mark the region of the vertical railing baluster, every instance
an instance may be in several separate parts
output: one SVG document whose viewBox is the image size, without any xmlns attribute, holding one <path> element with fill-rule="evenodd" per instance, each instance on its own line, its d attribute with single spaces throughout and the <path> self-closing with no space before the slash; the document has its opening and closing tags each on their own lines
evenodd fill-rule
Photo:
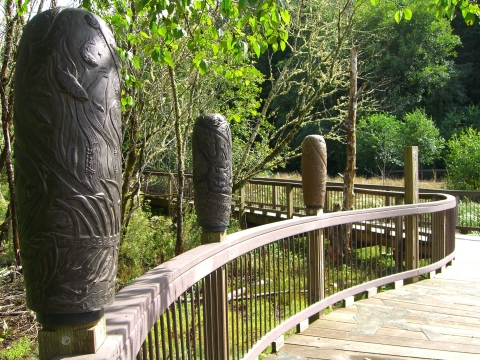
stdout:
<svg viewBox="0 0 480 360">
<path fill-rule="evenodd" d="M 184 306 L 185 326 L 185 331 L 183 333 L 183 338 L 185 338 L 186 346 L 187 359 L 190 360 L 191 358 L 191 345 L 189 327 L 189 321 L 188 302 L 188 298 L 187 293 L 188 295 L 188 289 L 183 295 L 184 299 L 183 302 Z"/>
<path fill-rule="evenodd" d="M 239 311 L 238 290 L 238 281 L 239 275 L 238 262 L 238 258 L 236 258 L 235 261 L 236 276 L 235 279 L 235 287 L 233 288 L 235 292 L 235 306 L 236 328 L 237 354 L 237 358 L 240 359 L 240 342 L 239 319 Z"/>
<path fill-rule="evenodd" d="M 160 350 L 159 337 L 158 324 L 158 320 L 157 320 L 154 325 L 154 329 L 155 345 L 155 360 L 160 360 Z"/>
<path fill-rule="evenodd" d="M 200 290 L 200 285 L 202 285 L 202 290 L 204 294 L 205 282 L 203 279 L 200 283 L 198 283 L 195 289 L 195 297 L 197 309 L 198 333 L 199 340 L 198 342 L 199 346 L 199 350 L 198 352 L 201 360 L 203 360 L 205 354 L 204 343 L 203 338 L 205 337 L 205 333 L 202 339 L 202 334 L 204 331 L 204 320 L 202 323 L 202 313 L 205 320 L 205 307 L 204 302 L 205 304 L 204 297 L 201 302 L 200 299 L 201 295 Z"/>
<path fill-rule="evenodd" d="M 164 318 L 166 315 L 166 313 L 165 313 L 160 317 L 161 333 L 162 347 L 162 351 L 163 359 L 167 359 L 167 346 L 165 337 L 169 335 L 165 331 L 165 323 Z"/>
<path fill-rule="evenodd" d="M 152 337 L 152 333 L 151 330 L 148 334 L 148 341 L 149 355 L 148 359 L 151 360 L 155 360 L 154 351 L 154 346 Z"/>
</svg>

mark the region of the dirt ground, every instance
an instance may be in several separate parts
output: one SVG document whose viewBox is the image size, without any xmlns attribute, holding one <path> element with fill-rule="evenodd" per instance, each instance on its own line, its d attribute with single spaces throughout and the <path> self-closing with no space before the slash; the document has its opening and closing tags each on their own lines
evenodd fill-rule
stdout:
<svg viewBox="0 0 480 360">
<path fill-rule="evenodd" d="M 14 342 L 26 336 L 30 339 L 35 344 L 39 328 L 35 320 L 34 312 L 28 309 L 26 305 L 25 291 L 23 277 L 19 272 L 13 272 L 4 268 L 2 272 L 4 276 L 0 277 L 0 353 L 5 349 L 9 348 Z"/>
</svg>

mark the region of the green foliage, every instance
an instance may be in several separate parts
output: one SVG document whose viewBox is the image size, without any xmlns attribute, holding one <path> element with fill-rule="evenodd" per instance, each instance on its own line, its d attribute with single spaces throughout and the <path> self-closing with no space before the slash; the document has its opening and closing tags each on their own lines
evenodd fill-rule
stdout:
<svg viewBox="0 0 480 360">
<path fill-rule="evenodd" d="M 436 120 L 441 119 L 443 115 L 455 106 L 464 105 L 467 100 L 463 83 L 465 79 L 465 70 L 457 66 L 454 61 L 457 47 L 461 44 L 458 36 L 454 34 L 450 22 L 446 19 L 437 20 L 434 13 L 427 10 L 423 2 L 419 1 L 408 2 L 414 13 L 413 20 L 397 24 L 384 16 L 395 9 L 395 4 L 388 2 L 382 3 L 382 7 L 378 7 L 378 13 L 362 13 L 364 20 L 361 24 L 362 31 L 368 34 L 374 33 L 374 38 L 370 39 L 362 36 L 366 53 L 364 57 L 365 61 L 359 65 L 359 70 L 371 69 L 370 82 L 379 83 L 376 98 L 388 111 L 399 118 L 419 107 L 424 108 L 426 112 Z"/>
<path fill-rule="evenodd" d="M 14 343 L 8 348 L 0 353 L 0 360 L 17 360 L 28 359 L 31 351 L 32 342 L 27 337 L 23 337 Z"/>
<path fill-rule="evenodd" d="M 453 136 L 447 143 L 447 153 L 445 158 L 447 173 L 446 183 L 448 188 L 462 190 L 480 190 L 480 132 L 472 128 L 467 128 L 460 133 Z"/>
<path fill-rule="evenodd" d="M 425 111 L 418 109 L 405 115 L 404 119 L 403 138 L 403 146 L 418 146 L 419 155 L 419 165 L 428 165 L 433 163 L 436 158 L 438 158 L 444 146 L 444 139 L 440 135 L 439 130 L 435 125 L 432 119 L 425 114 Z"/>
<path fill-rule="evenodd" d="M 147 272 L 149 270 L 174 256 L 175 240 L 175 233 L 170 218 L 161 216 L 153 216 L 148 212 L 138 208 L 132 215 L 127 229 L 126 230 L 120 246 L 117 278 L 120 285 L 124 285 Z"/>
<path fill-rule="evenodd" d="M 387 171 L 391 170 L 395 166 L 403 164 L 402 131 L 403 124 L 393 116 L 382 114 L 374 114 L 367 117 L 361 118 L 358 124 L 357 131 L 357 161 L 358 165 L 361 170 L 366 170 L 371 173 L 376 173 L 378 169 L 383 179 Z"/>
<path fill-rule="evenodd" d="M 459 132 L 465 128 L 471 127 L 477 130 L 480 130 L 480 106 L 470 105 L 471 106 L 458 108 L 453 109 L 446 114 L 442 122 L 440 127 L 441 135 L 446 139 L 450 139 L 452 135 Z"/>
<path fill-rule="evenodd" d="M 416 110 L 405 115 L 403 122 L 390 115 L 378 114 L 374 114 L 360 119 L 357 130 L 357 149 L 358 157 L 357 162 L 360 169 L 374 174 L 378 169 L 383 178 L 389 170 L 397 166 L 403 165 L 403 148 L 406 146 L 418 146 L 419 150 L 419 163 L 422 165 L 432 164 L 439 156 L 444 146 L 444 140 L 440 136 L 438 128 L 434 124 L 432 119 L 427 116 L 423 110 Z"/>
<path fill-rule="evenodd" d="M 476 18 L 480 17 L 480 8 L 477 0 L 470 1 L 468 0 L 431 0 L 427 2 L 423 1 L 423 6 L 428 5 L 426 9 L 430 12 L 434 13 L 437 19 L 441 19 L 445 17 L 452 21 L 454 17 L 456 9 L 460 10 L 466 24 L 470 26 L 474 24 Z M 397 9 L 394 16 L 396 22 L 400 23 L 403 18 L 406 20 L 411 20 L 413 14 L 412 10 L 404 5 L 404 2 L 395 2 Z M 372 5 L 377 6 L 379 1 L 377 0 L 370 0 Z"/>
<path fill-rule="evenodd" d="M 147 209 L 138 208 L 133 213 L 129 222 L 127 229 L 124 229 L 124 235 L 120 246 L 117 279 L 121 287 L 155 267 L 169 260 L 175 256 L 175 247 L 176 229 L 170 217 L 159 215 L 154 215 Z M 200 240 L 202 229 L 197 223 L 197 218 L 194 209 L 190 207 L 186 207 L 184 217 L 184 251 L 188 251 L 201 245 Z M 230 234 L 241 230 L 237 220 L 232 219 L 226 233 Z"/>
<path fill-rule="evenodd" d="M 202 73 L 206 73 L 210 67 L 211 63 L 219 52 L 233 56 L 238 59 L 247 59 L 250 53 L 258 56 L 270 47 L 275 51 L 279 49 L 285 49 L 288 36 L 285 26 L 290 23 L 290 15 L 281 1 L 269 0 L 260 0 L 236 1 L 225 0 L 221 1 L 220 6 L 212 0 L 205 1 L 199 0 L 170 2 L 165 0 L 152 2 L 144 0 L 137 1 L 133 3 L 124 0 L 115 2 L 116 11 L 111 21 L 117 28 L 122 27 L 126 30 L 126 37 L 131 42 L 140 42 L 155 37 L 162 39 L 151 47 L 149 52 L 155 61 L 173 67 L 175 63 L 175 53 L 182 52 L 182 44 L 186 43 L 194 66 Z M 83 5 L 87 10 L 106 9 L 109 5 L 100 1 L 83 0 Z M 131 20 L 137 15 L 144 16 L 143 30 L 137 34 L 128 32 L 131 27 L 137 27 Z"/>
</svg>

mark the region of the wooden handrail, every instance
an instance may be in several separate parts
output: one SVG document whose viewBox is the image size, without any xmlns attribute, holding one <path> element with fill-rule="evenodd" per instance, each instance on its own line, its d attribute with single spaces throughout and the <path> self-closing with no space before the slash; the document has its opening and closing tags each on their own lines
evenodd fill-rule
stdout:
<svg viewBox="0 0 480 360">
<path fill-rule="evenodd" d="M 249 229 L 229 235 L 225 242 L 203 245 L 178 256 L 152 270 L 135 280 L 116 295 L 115 302 L 105 310 L 107 325 L 107 340 L 96 355 L 76 356 L 72 358 L 79 360 L 116 359 L 134 359 L 157 320 L 185 291 L 219 268 L 252 251 L 280 240 L 317 230 L 337 227 L 341 225 L 414 215 L 445 212 L 446 229 L 444 233 L 444 247 L 446 251 L 444 258 L 427 267 L 399 273 L 356 286 L 328 297 L 291 316 L 264 335 L 261 340 L 252 346 L 244 358 L 253 359 L 274 339 L 295 325 L 341 299 L 364 291 L 369 287 L 382 285 L 432 271 L 451 261 L 453 257 L 455 236 L 453 227 L 448 225 L 452 220 L 452 211 L 455 207 L 455 198 L 449 195 L 435 194 L 436 201 L 411 205 L 401 205 L 324 214 L 320 216 L 297 218 Z M 63 359 L 68 357 L 58 356 L 54 359 Z"/>
</svg>

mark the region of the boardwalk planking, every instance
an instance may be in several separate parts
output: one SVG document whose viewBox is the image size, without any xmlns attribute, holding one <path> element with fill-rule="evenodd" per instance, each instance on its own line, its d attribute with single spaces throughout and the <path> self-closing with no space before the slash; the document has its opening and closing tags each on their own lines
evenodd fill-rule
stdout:
<svg viewBox="0 0 480 360">
<path fill-rule="evenodd" d="M 453 265 L 431 279 L 408 285 L 398 289 L 380 293 L 375 298 L 359 301 L 347 308 L 334 311 L 312 324 L 303 332 L 286 339 L 285 345 L 277 355 L 276 359 L 330 359 L 334 360 L 351 359 L 459 359 L 463 360 L 480 359 L 480 260 L 480 238 L 472 236 L 457 236 L 456 259 Z"/>
</svg>

